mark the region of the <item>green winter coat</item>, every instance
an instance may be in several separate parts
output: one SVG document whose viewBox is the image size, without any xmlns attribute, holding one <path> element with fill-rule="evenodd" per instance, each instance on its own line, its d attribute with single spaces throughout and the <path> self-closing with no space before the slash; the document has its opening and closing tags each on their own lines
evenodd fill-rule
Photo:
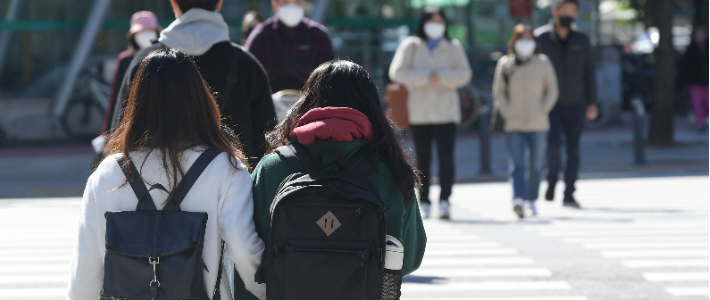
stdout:
<svg viewBox="0 0 710 300">
<path fill-rule="evenodd" d="M 385 203 L 386 217 L 386 234 L 397 238 L 404 246 L 403 274 L 406 275 L 411 273 L 419 267 L 423 257 L 427 240 L 416 199 L 405 204 L 404 195 L 396 190 L 392 175 L 384 162 L 380 161 L 374 170 L 367 177 L 377 189 L 381 200 Z M 270 216 L 270 206 L 280 183 L 289 175 L 293 173 L 290 167 L 275 153 L 271 153 L 263 158 L 252 173 L 254 206 L 254 217 L 257 231 L 260 237 L 264 239 L 269 230 Z M 339 148 L 347 160 L 361 148 L 369 147 L 369 143 L 361 139 L 357 139 L 350 142 L 341 142 L 322 140 L 316 140 L 313 144 L 304 145 L 312 156 L 321 148 L 332 149 Z M 243 281 L 235 273 L 235 299 L 240 300 L 257 298 L 244 288 Z M 337 169 L 337 151 L 326 151 L 321 162 L 322 169 Z M 252 275 L 244 280 L 254 280 Z"/>
</svg>

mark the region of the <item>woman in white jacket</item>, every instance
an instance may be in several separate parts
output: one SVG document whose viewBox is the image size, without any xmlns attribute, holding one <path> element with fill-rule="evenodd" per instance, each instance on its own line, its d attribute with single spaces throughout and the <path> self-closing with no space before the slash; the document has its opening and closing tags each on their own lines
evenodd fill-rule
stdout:
<svg viewBox="0 0 710 300">
<path fill-rule="evenodd" d="M 495 70 L 492 93 L 497 107 L 505 123 L 504 127 L 509 159 L 510 181 L 513 187 L 513 209 L 520 219 L 525 215 L 523 207 L 527 205 L 531 215 L 538 215 L 535 202 L 538 197 L 543 161 L 544 149 L 549 128 L 549 120 L 548 115 L 556 103 L 558 95 L 558 88 L 556 75 L 550 60 L 541 51 L 540 46 L 533 34 L 530 26 L 518 24 L 513 30 L 509 43 L 508 54 L 500 59 Z"/>
<path fill-rule="evenodd" d="M 207 167 L 189 191 L 180 205 L 181 211 L 206 212 L 208 216 L 204 240 L 203 259 L 206 269 L 203 274 L 205 287 L 215 287 L 223 239 L 226 250 L 224 256 L 233 262 L 241 278 L 253 278 L 260 263 L 264 245 L 256 233 L 253 218 L 252 185 L 245 159 L 233 133 L 221 124 L 218 108 L 194 63 L 181 51 L 166 48 L 153 51 L 142 61 L 135 78 L 122 123 L 109 140 L 110 153 L 88 179 L 82 202 L 78 236 L 74 253 L 67 299 L 97 300 L 103 283 L 106 227 L 105 212 L 135 210 L 138 201 L 115 157 L 124 154 L 136 167 L 140 176 L 147 185 L 161 184 L 167 190 L 172 190 L 201 153 L 208 148 L 221 152 Z M 157 209 L 163 209 L 169 194 L 159 189 L 153 189 L 149 192 Z M 246 279 L 245 287 L 260 299 L 265 299 L 265 287 Z M 232 299 L 228 283 L 224 274 L 221 281 L 222 299 Z"/>
<path fill-rule="evenodd" d="M 456 129 L 461 120 L 460 104 L 457 89 L 468 84 L 472 74 L 467 57 L 459 41 L 449 38 L 446 17 L 441 9 L 434 7 L 424 9 L 415 35 L 404 40 L 397 49 L 389 71 L 390 78 L 394 81 L 405 85 L 409 91 L 408 106 L 409 121 L 414 142 L 418 168 L 422 174 L 422 184 L 421 205 L 424 218 L 428 217 L 430 209 L 429 189 L 432 140 L 436 140 L 439 165 L 439 182 L 441 187 L 440 200 L 440 218 L 449 219 L 449 198 L 451 194 L 454 180 L 454 149 Z"/>
</svg>

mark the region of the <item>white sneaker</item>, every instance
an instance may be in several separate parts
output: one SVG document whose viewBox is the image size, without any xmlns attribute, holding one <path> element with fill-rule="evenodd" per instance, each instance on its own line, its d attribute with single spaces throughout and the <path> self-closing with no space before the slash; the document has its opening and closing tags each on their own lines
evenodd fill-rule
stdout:
<svg viewBox="0 0 710 300">
<path fill-rule="evenodd" d="M 514 207 L 513 205 L 513 210 L 517 216 L 521 219 L 524 218 L 524 214 L 523 201 L 519 199 L 518 199 L 513 200 Z"/>
<path fill-rule="evenodd" d="M 531 216 L 537 216 L 538 214 L 536 207 L 535 201 L 526 200 L 525 203 L 529 211 Z"/>
<path fill-rule="evenodd" d="M 430 214 L 431 208 L 431 204 L 422 202 L 420 205 L 420 209 L 422 218 L 424 219 L 428 219 Z"/>
<path fill-rule="evenodd" d="M 445 220 L 449 220 L 450 218 L 450 204 L 448 200 L 440 200 L 439 204 L 440 218 L 441 219 Z"/>
</svg>

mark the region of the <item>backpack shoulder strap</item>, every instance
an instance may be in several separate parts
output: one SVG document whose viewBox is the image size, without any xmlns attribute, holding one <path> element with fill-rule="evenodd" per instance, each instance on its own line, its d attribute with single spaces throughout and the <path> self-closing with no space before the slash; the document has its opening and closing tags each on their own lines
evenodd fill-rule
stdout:
<svg viewBox="0 0 710 300">
<path fill-rule="evenodd" d="M 238 75 L 239 61 L 243 53 L 240 47 L 232 44 L 233 53 L 230 62 L 229 71 L 228 69 L 225 85 L 221 95 L 220 96 L 218 106 L 219 104 L 219 109 L 223 116 L 225 115 L 226 107 L 229 100 L 232 92 L 238 80 Z"/>
<path fill-rule="evenodd" d="M 304 172 L 312 168 L 313 164 L 313 160 L 307 150 L 302 144 L 295 142 L 279 147 L 275 151 L 289 166 L 294 172 Z"/>
<path fill-rule="evenodd" d="M 147 188 L 134 164 L 130 160 L 126 161 L 126 154 L 121 155 L 116 157 L 117 163 L 118 163 L 127 179 L 131 178 L 130 179 L 129 183 L 137 198 L 138 202 L 136 209 L 138 211 L 153 210 L 157 210 Z"/>
<path fill-rule="evenodd" d="M 347 170 L 350 172 L 354 172 L 362 176 L 367 176 L 372 170 L 380 159 L 380 155 L 372 153 L 369 149 L 365 148 L 360 148 L 347 162 Z"/>
<path fill-rule="evenodd" d="M 177 186 L 173 191 L 171 198 L 164 208 L 164 210 L 175 211 L 180 211 L 180 205 L 184 198 L 200 176 L 215 157 L 221 153 L 217 151 L 208 149 L 201 154 L 193 164 Z"/>
</svg>

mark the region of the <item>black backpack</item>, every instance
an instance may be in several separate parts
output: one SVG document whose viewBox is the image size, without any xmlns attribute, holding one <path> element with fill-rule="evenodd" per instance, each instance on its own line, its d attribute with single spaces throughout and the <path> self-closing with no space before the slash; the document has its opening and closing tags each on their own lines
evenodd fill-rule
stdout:
<svg viewBox="0 0 710 300">
<path fill-rule="evenodd" d="M 271 206 L 271 224 L 262 265 L 256 276 L 257 283 L 266 283 L 268 300 L 294 300 L 306 299 L 333 300 L 373 300 L 382 298 L 385 247 L 385 215 L 384 206 L 374 185 L 365 177 L 375 166 L 378 157 L 366 149 L 361 149 L 346 162 L 340 154 L 339 170 L 321 170 L 319 165 L 324 149 L 312 158 L 302 144 L 292 143 L 275 150 L 294 172 L 281 182 Z"/>
<path fill-rule="evenodd" d="M 202 153 L 187 172 L 162 210 L 157 210 L 149 193 L 135 166 L 129 161 L 125 167 L 125 156 L 117 157 L 118 162 L 127 178 L 132 178 L 130 184 L 138 199 L 137 211 L 106 212 L 106 253 L 104 259 L 104 280 L 100 299 L 153 299 L 209 299 L 203 277 L 203 269 L 208 270 L 202 258 L 204 243 L 204 236 L 208 214 L 203 212 L 183 212 L 180 208 L 181 202 L 204 170 L 219 153 L 208 149 Z M 223 262 L 221 256 L 217 276 L 217 280 L 212 300 L 220 300 L 220 284 Z M 166 191 L 162 185 L 156 184 L 149 189 L 158 188 Z"/>
</svg>

